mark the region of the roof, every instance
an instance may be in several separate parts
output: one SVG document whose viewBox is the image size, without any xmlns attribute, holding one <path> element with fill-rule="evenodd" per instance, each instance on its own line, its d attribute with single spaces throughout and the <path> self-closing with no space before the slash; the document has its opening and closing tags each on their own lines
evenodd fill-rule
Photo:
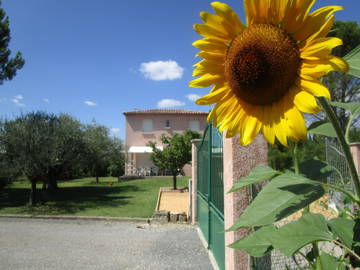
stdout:
<svg viewBox="0 0 360 270">
<path fill-rule="evenodd" d="M 189 110 L 181 109 L 149 109 L 145 110 L 136 110 L 128 112 L 125 112 L 122 114 L 127 115 L 146 114 L 177 114 L 196 115 L 208 115 L 208 112 L 200 111 Z"/>
</svg>

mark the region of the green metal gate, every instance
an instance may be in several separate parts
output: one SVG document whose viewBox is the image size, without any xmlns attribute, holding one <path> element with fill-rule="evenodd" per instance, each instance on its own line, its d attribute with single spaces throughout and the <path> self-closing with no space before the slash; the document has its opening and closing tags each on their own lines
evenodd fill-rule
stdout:
<svg viewBox="0 0 360 270">
<path fill-rule="evenodd" d="M 210 124 L 209 124 L 206 129 L 202 140 L 198 149 L 198 159 L 197 206 L 197 216 L 199 227 L 220 269 L 225 269 L 225 242 L 224 237 L 225 233 L 224 224 L 224 199 L 223 176 L 223 149 L 222 134 Z"/>
</svg>

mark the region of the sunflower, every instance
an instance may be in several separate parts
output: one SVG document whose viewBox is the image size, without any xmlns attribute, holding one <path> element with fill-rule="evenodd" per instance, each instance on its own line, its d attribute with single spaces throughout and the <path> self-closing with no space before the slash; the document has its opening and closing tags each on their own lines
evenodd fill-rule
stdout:
<svg viewBox="0 0 360 270">
<path fill-rule="evenodd" d="M 195 24 L 194 29 L 204 38 L 192 44 L 201 51 L 196 55 L 204 59 L 196 64 L 192 76 L 201 76 L 188 83 L 192 87 L 206 87 L 213 86 L 210 93 L 195 101 L 200 105 L 215 104 L 208 117 L 220 131 L 226 131 L 226 137 L 232 137 L 239 133 L 241 145 L 247 145 L 252 142 L 256 135 L 261 131 L 268 142 L 274 144 L 275 138 L 285 146 L 289 140 L 297 141 L 306 138 L 307 129 L 303 113 L 317 114 L 320 110 L 315 97 L 323 96 L 330 99 L 330 92 L 318 79 L 331 71 L 346 72 L 349 66 L 343 59 L 331 55 L 332 49 L 343 44 L 340 39 L 327 36 L 334 22 L 334 12 L 341 10 L 342 6 L 327 6 L 310 13 L 315 0 L 244 0 L 247 26 L 242 23 L 235 12 L 226 4 L 218 2 L 211 3 L 215 13 L 201 12 L 200 16 L 204 24 Z"/>
</svg>

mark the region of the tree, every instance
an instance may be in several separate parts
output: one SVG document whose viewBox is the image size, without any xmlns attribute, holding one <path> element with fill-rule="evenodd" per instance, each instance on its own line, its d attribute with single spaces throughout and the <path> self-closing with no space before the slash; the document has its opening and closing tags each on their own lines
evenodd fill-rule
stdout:
<svg viewBox="0 0 360 270">
<path fill-rule="evenodd" d="M 29 198 L 29 202 L 31 205 L 35 205 L 37 200 L 36 183 L 40 181 L 45 182 L 47 181 L 50 168 L 54 166 L 57 161 L 56 157 L 55 136 L 56 125 L 58 124 L 58 118 L 54 115 L 41 112 L 34 112 L 26 115 L 22 115 L 14 120 L 6 120 L 1 122 L 0 129 L 0 144 L 6 157 L 7 161 L 12 163 L 21 170 L 21 173 L 25 175 L 31 183 L 31 189 Z"/>
<path fill-rule="evenodd" d="M 50 167 L 47 181 L 44 183 L 47 191 L 57 189 L 57 180 L 62 179 L 69 179 L 80 175 L 82 166 L 84 162 L 84 153 L 85 145 L 82 127 L 81 123 L 70 115 L 64 114 L 59 114 L 58 121 L 54 131 L 54 145 L 56 158 L 56 162 Z"/>
<path fill-rule="evenodd" d="M 200 138 L 200 134 L 193 131 L 188 130 L 181 134 L 176 133 L 170 136 L 164 135 L 164 133 L 161 137 L 161 141 L 164 146 L 163 150 L 158 149 L 155 142 L 149 142 L 148 145 L 152 148 L 152 152 L 150 158 L 153 162 L 155 166 L 162 170 L 170 170 L 173 177 L 173 189 L 177 189 L 177 176 L 180 171 L 185 165 L 191 161 L 191 140 Z"/>
<path fill-rule="evenodd" d="M 114 177 L 118 177 L 124 174 L 125 158 L 125 156 L 123 150 L 124 149 L 123 144 L 121 140 L 115 137 L 111 137 L 111 149 L 110 154 L 108 158 L 108 165 L 107 170 L 109 175 Z"/>
<path fill-rule="evenodd" d="M 108 159 L 111 155 L 112 151 L 112 142 L 109 136 L 109 130 L 104 126 L 98 125 L 94 123 L 85 127 L 84 135 L 84 139 L 86 146 L 86 157 L 88 170 L 92 175 L 96 177 L 96 183 L 99 183 L 99 177 L 106 174 L 108 165 Z"/>
<path fill-rule="evenodd" d="M 21 51 L 16 53 L 15 57 L 11 58 L 11 51 L 8 47 L 11 39 L 10 34 L 9 19 L 6 15 L 5 11 L 0 7 L 0 85 L 6 80 L 11 80 L 16 74 L 17 70 L 21 69 L 26 61 L 22 57 Z M 1 6 L 1 0 L 0 3 Z"/>
</svg>

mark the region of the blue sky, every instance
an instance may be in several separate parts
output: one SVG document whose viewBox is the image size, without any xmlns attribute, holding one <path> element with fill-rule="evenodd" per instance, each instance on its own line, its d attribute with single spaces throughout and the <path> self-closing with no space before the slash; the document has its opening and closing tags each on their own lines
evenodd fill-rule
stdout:
<svg viewBox="0 0 360 270">
<path fill-rule="evenodd" d="M 162 107 L 191 109 L 208 111 L 208 107 L 194 105 L 192 98 L 206 93 L 207 89 L 194 89 L 186 86 L 191 79 L 192 65 L 198 61 L 194 56 L 198 50 L 190 45 L 200 37 L 192 30 L 193 23 L 200 23 L 199 11 L 211 11 L 210 1 L 200 0 L 141 0 L 124 1 L 114 0 L 101 1 L 87 0 L 3 0 L 3 6 L 10 19 L 10 24 L 12 39 L 10 46 L 13 51 L 21 51 L 26 61 L 25 66 L 12 81 L 4 83 L 0 88 L 0 117 L 13 117 L 22 112 L 41 110 L 56 113 L 69 113 L 87 124 L 94 119 L 100 124 L 107 125 L 119 138 L 124 138 L 124 119 L 122 112 L 137 109 L 145 109 Z M 337 13 L 337 20 L 356 20 L 360 25 L 360 0 L 318 0 L 315 7 L 334 4 L 344 6 L 345 10 Z M 225 1 L 244 19 L 242 0 Z"/>
</svg>

